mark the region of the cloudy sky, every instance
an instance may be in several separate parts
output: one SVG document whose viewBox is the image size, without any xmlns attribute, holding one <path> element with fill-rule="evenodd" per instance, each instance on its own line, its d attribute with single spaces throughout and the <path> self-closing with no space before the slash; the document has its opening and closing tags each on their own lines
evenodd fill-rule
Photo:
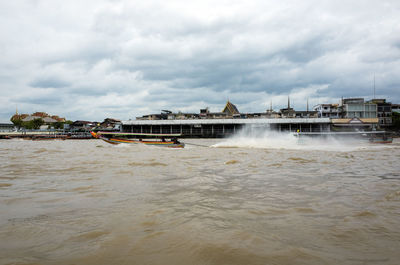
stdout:
<svg viewBox="0 0 400 265">
<path fill-rule="evenodd" d="M 337 103 L 341 97 L 359 97 L 372 98 L 375 74 L 376 97 L 385 98 L 394 103 L 400 103 L 400 0 L 329 1 L 319 0 L 289 1 L 282 0 L 202 1 L 148 0 L 144 1 L 92 0 L 79 1 L 37 0 L 0 1 L 0 122 L 7 122 L 16 109 L 21 113 L 43 111 L 72 120 L 101 120 L 110 117 L 126 120 L 150 113 L 159 113 L 162 109 L 198 113 L 200 108 L 209 107 L 211 111 L 221 111 L 228 99 L 235 104 L 241 112 L 263 112 L 272 104 L 276 110 L 286 105 L 288 94 L 295 109 L 305 109 L 307 97 L 311 106 L 320 103 Z"/>
</svg>

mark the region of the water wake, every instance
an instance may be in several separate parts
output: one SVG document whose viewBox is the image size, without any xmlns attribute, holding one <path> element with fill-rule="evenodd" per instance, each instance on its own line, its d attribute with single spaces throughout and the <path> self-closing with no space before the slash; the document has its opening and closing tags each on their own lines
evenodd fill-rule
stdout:
<svg viewBox="0 0 400 265">
<path fill-rule="evenodd" d="M 269 130 L 255 129 L 250 127 L 246 127 L 230 138 L 214 145 L 211 147 L 250 148 L 281 149 L 298 150 L 317 150 L 340 151 L 351 151 L 363 148 L 367 148 L 368 144 L 359 141 L 355 139 L 336 139 L 333 137 L 327 137 L 323 138 L 317 137 L 310 137 L 300 138 L 292 132 L 281 132 Z"/>
</svg>

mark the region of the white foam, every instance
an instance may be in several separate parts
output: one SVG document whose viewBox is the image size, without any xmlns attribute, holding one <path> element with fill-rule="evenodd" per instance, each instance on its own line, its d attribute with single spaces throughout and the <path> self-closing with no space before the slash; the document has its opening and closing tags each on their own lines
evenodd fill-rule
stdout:
<svg viewBox="0 0 400 265">
<path fill-rule="evenodd" d="M 322 138 L 318 137 L 303 137 L 299 139 L 293 132 L 281 132 L 250 127 L 246 127 L 233 136 L 223 141 L 212 146 L 213 147 L 230 147 L 253 148 L 278 149 L 305 150 L 318 150 L 341 151 L 349 151 L 358 150 L 361 148 L 369 148 L 369 144 L 356 139 L 336 139 L 333 137 L 326 137 Z"/>
</svg>

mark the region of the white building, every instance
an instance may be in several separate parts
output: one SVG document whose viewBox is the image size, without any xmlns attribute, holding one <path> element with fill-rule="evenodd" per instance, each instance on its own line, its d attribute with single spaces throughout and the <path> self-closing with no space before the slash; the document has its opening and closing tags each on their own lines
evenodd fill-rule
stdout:
<svg viewBox="0 0 400 265">
<path fill-rule="evenodd" d="M 317 111 L 318 115 L 318 118 L 338 118 L 340 117 L 340 113 L 339 104 L 319 104 L 313 107 L 314 112 L 315 111 Z"/>
</svg>

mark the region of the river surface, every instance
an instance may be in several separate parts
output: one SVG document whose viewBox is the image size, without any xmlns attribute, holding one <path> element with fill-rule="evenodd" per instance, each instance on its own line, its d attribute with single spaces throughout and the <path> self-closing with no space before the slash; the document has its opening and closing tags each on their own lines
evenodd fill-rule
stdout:
<svg viewBox="0 0 400 265">
<path fill-rule="evenodd" d="M 296 144 L 292 138 L 282 137 L 264 139 L 237 137 L 229 140 L 213 139 L 182 139 L 188 145 L 183 149 L 173 149 L 135 145 L 110 145 L 100 140 L 50 141 L 0 140 L 0 264 L 174 264 L 230 264 L 400 264 L 400 139 L 389 145 L 323 143 Z"/>
</svg>

